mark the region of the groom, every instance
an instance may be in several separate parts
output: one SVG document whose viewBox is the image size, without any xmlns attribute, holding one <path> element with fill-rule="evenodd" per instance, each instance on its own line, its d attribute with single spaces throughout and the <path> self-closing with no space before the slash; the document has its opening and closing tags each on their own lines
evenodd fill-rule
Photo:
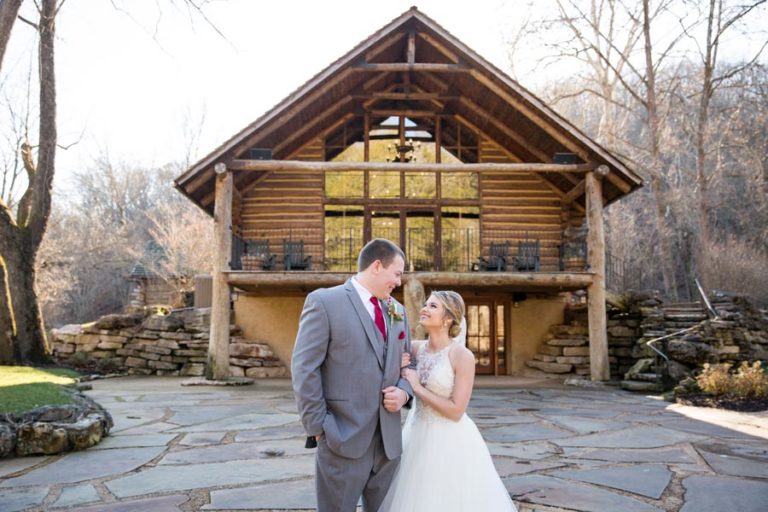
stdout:
<svg viewBox="0 0 768 512">
<path fill-rule="evenodd" d="M 301 316 L 291 366 L 293 387 L 301 419 L 308 436 L 307 448 L 316 447 L 316 489 L 319 512 L 354 512 L 362 494 L 364 512 L 376 512 L 394 476 L 401 454 L 400 410 L 412 396 L 412 388 L 400 375 L 401 354 L 410 350 L 410 336 L 403 306 L 390 297 L 391 291 L 401 284 L 405 259 L 403 250 L 388 240 L 374 239 L 364 246 L 358 257 L 358 273 L 343 285 L 314 291 L 307 296 Z"/>
</svg>

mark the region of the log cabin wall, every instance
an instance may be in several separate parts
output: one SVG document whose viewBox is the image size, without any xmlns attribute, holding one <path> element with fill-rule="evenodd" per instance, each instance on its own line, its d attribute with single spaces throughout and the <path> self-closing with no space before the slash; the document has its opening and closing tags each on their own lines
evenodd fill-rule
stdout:
<svg viewBox="0 0 768 512">
<path fill-rule="evenodd" d="M 312 269 L 322 269 L 324 229 L 323 222 L 323 176 L 321 172 L 308 172 L 299 174 L 274 172 L 243 194 L 240 218 L 239 235 L 245 239 L 269 239 L 272 253 L 277 255 L 278 269 L 282 269 L 283 255 L 283 239 L 304 240 L 305 255 L 312 255 Z M 317 139 L 294 157 L 295 160 L 312 161 L 323 160 L 323 150 L 322 139 Z"/>
<path fill-rule="evenodd" d="M 561 213 L 562 209 L 560 197 L 535 174 L 508 174 L 480 173 L 481 209 L 481 244 L 486 252 L 491 242 L 501 243 L 507 240 L 512 244 L 510 251 L 513 255 L 516 251 L 517 242 L 523 240 L 527 233 L 528 239 L 539 239 L 541 244 L 541 271 L 559 271 L 559 246 L 562 236 Z M 498 145 L 486 139 L 481 142 L 480 159 L 482 163 L 505 163 L 513 161 Z"/>
</svg>

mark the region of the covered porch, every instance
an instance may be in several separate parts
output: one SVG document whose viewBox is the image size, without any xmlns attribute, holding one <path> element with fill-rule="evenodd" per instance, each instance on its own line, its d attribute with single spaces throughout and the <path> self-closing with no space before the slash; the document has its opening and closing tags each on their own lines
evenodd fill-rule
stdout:
<svg viewBox="0 0 768 512">
<path fill-rule="evenodd" d="M 476 172 L 551 172 L 576 171 L 581 173 L 588 210 L 584 260 L 577 270 L 563 268 L 563 234 L 556 232 L 523 231 L 523 239 L 515 239 L 521 232 L 510 230 L 457 229 L 465 237 L 448 251 L 440 248 L 453 238 L 449 234 L 416 228 L 401 228 L 388 238 L 402 242 L 409 259 L 404 285 L 403 300 L 411 318 L 417 318 L 417 312 L 424 299 L 424 289 L 450 288 L 475 298 L 467 301 L 470 313 L 490 318 L 489 322 L 507 326 L 513 299 L 529 293 L 553 296 L 561 292 L 587 290 L 589 299 L 590 368 L 592 380 L 609 379 L 607 339 L 605 324 L 605 256 L 602 226 L 602 201 L 601 184 L 608 172 L 606 165 L 596 167 L 567 165 L 461 164 L 454 166 Z M 233 215 L 234 178 L 232 170 L 224 163 L 216 166 L 216 194 L 214 218 L 218 255 L 218 270 L 214 276 L 212 332 L 218 331 L 220 337 L 212 336 L 212 347 L 220 342 L 223 355 L 229 342 L 229 311 L 231 289 L 237 289 L 251 296 L 303 296 L 314 289 L 341 284 L 355 272 L 354 261 L 365 237 L 362 233 L 350 238 L 341 246 L 344 257 L 339 257 L 339 246 L 321 229 L 293 228 L 287 233 L 261 226 L 260 249 L 283 246 L 283 253 L 253 255 L 247 251 L 250 240 L 232 235 L 235 222 Z M 510 254 L 503 267 L 478 264 L 501 256 L 488 251 L 503 244 L 520 247 L 533 241 L 544 250 L 543 262 L 539 252 L 535 267 L 519 268 L 519 255 Z M 238 172 L 258 172 L 270 168 L 290 171 L 307 168 L 306 162 L 276 161 L 252 161 L 237 163 Z M 400 169 L 400 164 L 312 162 L 311 166 L 324 174 L 334 171 L 367 169 L 368 167 Z M 496 374 L 505 356 L 482 348 L 479 330 L 476 354 L 488 352 L 487 357 L 479 357 L 479 364 Z M 300 240 L 302 250 L 298 260 L 310 262 L 298 268 L 288 268 L 288 262 L 297 258 L 285 252 L 287 247 L 295 248 Z M 269 261 L 268 268 L 244 265 L 249 256 L 258 256 L 257 261 Z M 433 164 L 413 166 L 418 171 L 442 172 L 446 165 L 432 171 Z M 424 232 L 434 244 L 424 243 Z M 556 251 L 554 258 L 546 251 L 552 248 Z"/>
</svg>

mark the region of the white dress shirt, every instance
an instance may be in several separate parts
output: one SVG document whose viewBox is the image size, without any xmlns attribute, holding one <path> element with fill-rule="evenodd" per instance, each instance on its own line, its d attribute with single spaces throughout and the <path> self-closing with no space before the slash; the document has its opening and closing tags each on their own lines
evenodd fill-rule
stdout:
<svg viewBox="0 0 768 512">
<path fill-rule="evenodd" d="M 375 322 L 375 314 L 374 305 L 369 299 L 374 295 L 369 291 L 353 276 L 351 280 L 353 285 L 359 296 L 366 310 L 369 314 L 372 320 Z M 385 328 L 388 328 L 386 320 L 385 316 Z M 383 308 L 382 311 L 383 314 Z"/>
</svg>

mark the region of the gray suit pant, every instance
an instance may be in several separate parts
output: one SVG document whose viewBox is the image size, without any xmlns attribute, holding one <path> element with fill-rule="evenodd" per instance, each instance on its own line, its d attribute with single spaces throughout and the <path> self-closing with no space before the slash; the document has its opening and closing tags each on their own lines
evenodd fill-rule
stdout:
<svg viewBox="0 0 768 512">
<path fill-rule="evenodd" d="M 368 449 L 360 458 L 354 459 L 345 458 L 334 453 L 329 449 L 324 436 L 319 440 L 316 456 L 316 486 L 318 506 L 318 512 L 354 512 L 362 494 L 363 512 L 376 512 L 381 504 L 393 479 L 401 457 L 390 460 L 386 457 L 379 428 L 378 428 Z"/>
</svg>

